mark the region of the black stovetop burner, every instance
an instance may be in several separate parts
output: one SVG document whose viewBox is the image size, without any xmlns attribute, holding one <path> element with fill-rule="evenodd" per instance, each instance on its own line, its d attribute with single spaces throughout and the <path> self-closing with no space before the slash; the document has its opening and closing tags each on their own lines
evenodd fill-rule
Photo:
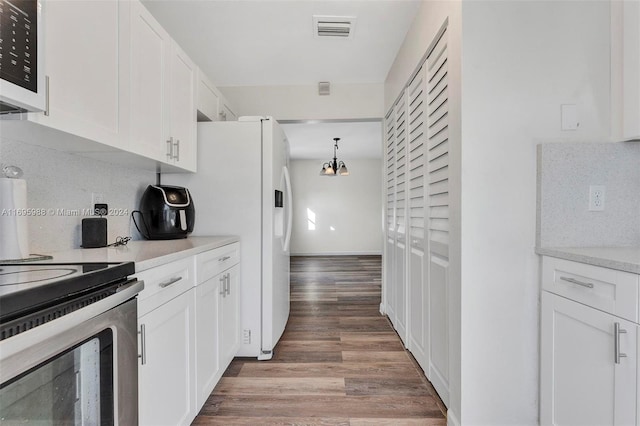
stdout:
<svg viewBox="0 0 640 426">
<path fill-rule="evenodd" d="M 50 263 L 6 264 L 0 263 L 0 325 L 6 324 L 20 318 L 36 312 L 40 312 L 69 300 L 82 298 L 89 295 L 98 293 L 105 288 L 111 288 L 114 293 L 118 286 L 127 282 L 127 277 L 135 273 L 135 267 L 133 262 L 122 263 Z"/>
</svg>

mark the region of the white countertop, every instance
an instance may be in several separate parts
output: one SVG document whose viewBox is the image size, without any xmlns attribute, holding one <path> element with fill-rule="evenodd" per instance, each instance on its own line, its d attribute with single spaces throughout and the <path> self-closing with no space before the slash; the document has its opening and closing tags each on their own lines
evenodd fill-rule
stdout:
<svg viewBox="0 0 640 426">
<path fill-rule="evenodd" d="M 136 273 L 142 271 L 193 255 L 239 241 L 239 236 L 211 236 L 209 237 L 190 237 L 183 239 L 168 240 L 138 241 L 129 241 L 126 246 L 86 249 L 78 249 L 49 253 L 53 258 L 50 262 L 67 262 L 71 263 L 92 262 L 123 262 L 130 261 L 135 262 Z"/>
<path fill-rule="evenodd" d="M 569 247 L 565 248 L 561 247 L 551 247 L 549 248 L 536 248 L 536 254 L 560 258 L 579 262 L 633 273 L 640 274 L 640 247 Z"/>
</svg>

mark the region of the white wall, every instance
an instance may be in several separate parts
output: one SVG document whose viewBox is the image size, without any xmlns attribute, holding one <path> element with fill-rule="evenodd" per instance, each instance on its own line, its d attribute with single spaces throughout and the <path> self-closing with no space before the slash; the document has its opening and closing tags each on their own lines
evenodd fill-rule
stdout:
<svg viewBox="0 0 640 426">
<path fill-rule="evenodd" d="M 237 87 L 220 87 L 221 91 L 233 106 L 239 115 L 265 115 L 272 116 L 278 120 L 308 120 L 383 118 L 383 84 L 359 84 L 345 85 L 331 84 L 331 94 L 327 96 L 318 96 L 318 85 L 288 86 L 259 86 Z"/>
<path fill-rule="evenodd" d="M 445 18 L 449 19 L 450 100 L 451 182 L 451 263 L 450 288 L 450 389 L 449 422 L 473 425 L 525 425 L 538 423 L 539 303 L 538 259 L 534 252 L 536 237 L 536 144 L 543 142 L 608 142 L 611 122 L 609 65 L 610 56 L 609 2 L 571 1 L 538 1 L 500 2 L 479 0 L 471 2 L 425 0 L 385 81 L 385 111 L 391 105 L 416 67 Z M 576 131 L 560 131 L 560 104 L 575 103 L 578 107 L 580 126 Z"/>
<path fill-rule="evenodd" d="M 462 3 L 462 212 L 462 307 L 461 419 L 463 424 L 482 425 L 536 424 L 538 420 L 539 328 L 539 260 L 534 253 L 536 214 L 536 143 L 552 141 L 608 141 L 610 128 L 609 75 L 609 3 L 586 1 L 531 1 L 511 2 L 476 1 Z M 575 131 L 560 131 L 560 104 L 573 103 L 578 105 L 581 126 Z"/>
<path fill-rule="evenodd" d="M 293 225 L 291 245 L 292 255 L 347 254 L 382 254 L 382 211 L 380 191 L 381 183 L 381 160 L 345 160 L 350 172 L 349 176 L 328 177 L 318 175 L 323 163 L 319 160 L 291 160 L 291 174 L 293 194 Z"/>
</svg>

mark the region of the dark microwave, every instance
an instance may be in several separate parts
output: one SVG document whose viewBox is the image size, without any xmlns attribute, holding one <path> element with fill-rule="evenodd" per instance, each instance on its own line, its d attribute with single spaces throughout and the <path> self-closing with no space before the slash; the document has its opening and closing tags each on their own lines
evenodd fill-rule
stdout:
<svg viewBox="0 0 640 426">
<path fill-rule="evenodd" d="M 44 53 L 42 48 L 43 44 L 42 8 L 44 2 L 40 0 L 0 0 L 0 113 L 5 113 L 35 111 L 41 111 L 45 109 L 45 95 L 46 91 L 43 64 Z"/>
</svg>

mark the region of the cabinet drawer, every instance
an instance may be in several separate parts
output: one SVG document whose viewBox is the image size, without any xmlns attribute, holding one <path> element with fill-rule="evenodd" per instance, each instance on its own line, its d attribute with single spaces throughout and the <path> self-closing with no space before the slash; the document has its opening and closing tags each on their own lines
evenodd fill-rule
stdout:
<svg viewBox="0 0 640 426">
<path fill-rule="evenodd" d="M 638 294 L 639 276 L 631 273 L 555 258 L 544 256 L 543 260 L 542 273 L 542 285 L 545 290 L 634 322 L 638 323 Z"/>
<path fill-rule="evenodd" d="M 201 253 L 196 256 L 197 283 L 199 284 L 213 277 L 238 263 L 239 263 L 240 256 L 239 243 L 233 243 L 228 245 L 212 250 Z"/>
<path fill-rule="evenodd" d="M 138 315 L 139 317 L 167 302 L 193 287 L 195 282 L 194 277 L 194 269 L 193 256 L 138 273 L 136 276 L 139 280 L 144 280 L 144 290 L 138 295 Z"/>
</svg>

